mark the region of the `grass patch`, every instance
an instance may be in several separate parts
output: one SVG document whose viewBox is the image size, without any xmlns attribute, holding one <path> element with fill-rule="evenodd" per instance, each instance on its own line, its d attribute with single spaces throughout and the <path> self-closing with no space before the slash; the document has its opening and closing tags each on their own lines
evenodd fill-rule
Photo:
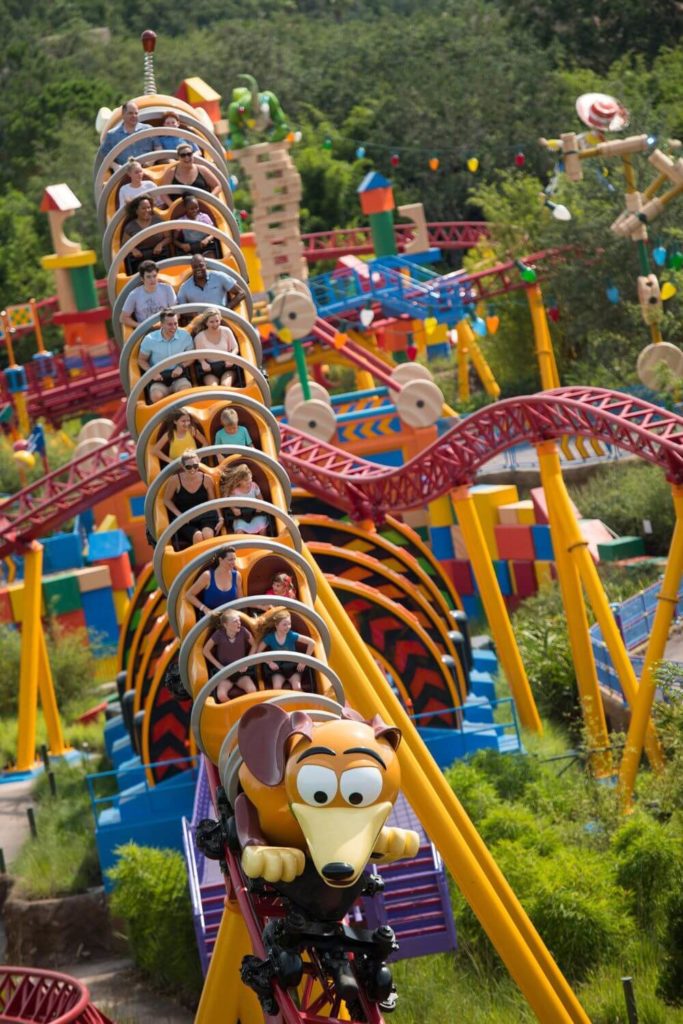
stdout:
<svg viewBox="0 0 683 1024">
<path fill-rule="evenodd" d="M 51 797 L 47 775 L 37 777 L 34 790 L 37 839 L 28 838 L 10 870 L 16 879 L 17 894 L 30 899 L 41 899 L 79 892 L 102 882 L 95 844 L 93 819 L 84 776 L 95 769 L 95 765 L 88 762 L 75 765 L 54 763 L 53 769 L 57 785 L 57 797 Z"/>
</svg>

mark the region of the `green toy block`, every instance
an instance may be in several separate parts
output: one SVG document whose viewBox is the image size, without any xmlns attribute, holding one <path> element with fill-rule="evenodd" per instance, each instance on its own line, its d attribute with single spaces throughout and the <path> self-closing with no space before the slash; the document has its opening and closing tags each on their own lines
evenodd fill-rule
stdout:
<svg viewBox="0 0 683 1024">
<path fill-rule="evenodd" d="M 607 562 L 612 562 L 645 555 L 644 540 L 640 537 L 619 537 L 611 540 L 598 543 L 597 547 L 600 560 Z"/>
<path fill-rule="evenodd" d="M 82 600 L 77 575 L 64 573 L 43 577 L 43 595 L 48 615 L 62 615 L 82 608 Z"/>
</svg>

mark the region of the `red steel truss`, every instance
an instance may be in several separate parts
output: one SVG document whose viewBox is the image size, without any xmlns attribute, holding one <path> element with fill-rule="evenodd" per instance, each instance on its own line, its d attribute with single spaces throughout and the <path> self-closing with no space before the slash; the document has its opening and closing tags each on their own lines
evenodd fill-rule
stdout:
<svg viewBox="0 0 683 1024">
<path fill-rule="evenodd" d="M 458 423 L 419 456 L 398 469 L 390 469 L 354 456 L 283 424 L 280 460 L 292 482 L 360 519 L 370 518 L 380 523 L 385 513 L 421 507 L 457 486 L 472 483 L 479 469 L 496 455 L 516 445 L 572 436 L 593 438 L 659 465 L 670 482 L 683 483 L 683 418 L 660 407 L 628 395 L 599 388 L 566 387 L 525 397 L 508 399 L 488 406 Z M 95 452 L 63 467 L 0 503 L 0 558 L 21 547 L 28 541 L 48 533 L 69 518 L 139 479 L 133 454 L 135 442 L 124 433 Z"/>
<path fill-rule="evenodd" d="M 356 228 L 340 229 L 301 235 L 304 245 L 304 256 L 310 262 L 326 259 L 336 259 L 345 255 L 361 255 L 373 253 L 371 230 L 368 226 L 361 226 Z M 427 225 L 429 245 L 444 250 L 466 250 L 472 248 L 484 237 L 488 237 L 488 228 L 484 222 L 435 222 Z M 395 224 L 394 229 L 398 251 L 404 252 L 405 248 L 414 238 L 415 230 L 413 224 Z"/>
<path fill-rule="evenodd" d="M 14 967 L 2 966 L 0 970 L 0 1020 L 20 1024 L 49 1021 L 53 1024 L 111 1024 L 110 1019 L 100 1012 L 91 1004 L 88 989 L 78 980 L 58 972 L 37 968 Z"/>
</svg>

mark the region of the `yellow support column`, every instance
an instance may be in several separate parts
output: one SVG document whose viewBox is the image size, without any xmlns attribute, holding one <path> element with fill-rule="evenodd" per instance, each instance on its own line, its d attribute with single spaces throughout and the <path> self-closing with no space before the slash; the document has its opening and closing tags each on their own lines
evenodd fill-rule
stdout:
<svg viewBox="0 0 683 1024">
<path fill-rule="evenodd" d="M 36 750 L 36 726 L 38 691 L 41 662 L 41 640 L 42 636 L 41 609 L 43 549 L 40 543 L 33 541 L 24 555 L 24 606 L 22 624 L 22 642 L 19 687 L 17 771 L 29 771 L 34 767 Z"/>
<path fill-rule="evenodd" d="M 215 1024 L 219 1021 L 223 1024 L 263 1024 L 264 1017 L 255 993 L 241 982 L 240 969 L 242 958 L 253 953 L 246 925 L 239 911 L 226 903 L 195 1019 L 195 1024 Z"/>
<path fill-rule="evenodd" d="M 458 340 L 456 351 L 458 375 L 458 393 L 459 401 L 463 402 L 468 400 L 470 396 L 469 377 L 469 365 L 468 361 L 469 347 L 469 340 L 473 333 L 467 320 L 461 320 L 456 327 Z"/>
<path fill-rule="evenodd" d="M 496 645 L 500 661 L 511 689 L 523 725 L 534 732 L 543 733 L 542 725 L 494 569 L 488 552 L 484 535 L 469 488 L 464 486 L 452 491 L 452 499 L 484 608 Z"/>
<path fill-rule="evenodd" d="M 540 285 L 536 284 L 525 289 L 530 311 L 534 335 L 535 349 L 543 391 L 561 387 L 549 328 Z"/>
<path fill-rule="evenodd" d="M 355 381 L 356 389 L 361 391 L 364 390 L 373 390 L 376 386 L 374 378 L 368 370 L 358 369 L 355 373 Z"/>
<path fill-rule="evenodd" d="M 679 585 L 683 571 L 683 485 L 673 485 L 672 490 L 676 519 L 665 572 L 662 582 L 651 632 L 648 640 L 638 694 L 631 711 L 631 718 L 619 774 L 619 782 L 623 803 L 626 808 L 630 808 L 637 773 L 646 737 L 655 691 L 654 667 L 663 657 L 671 623 L 677 606 Z"/>
<path fill-rule="evenodd" d="M 350 628 L 338 599 L 311 556 L 307 555 L 316 577 L 319 594 L 317 608 L 324 616 L 332 634 L 332 665 L 342 675 L 350 702 L 368 718 L 378 712 L 402 729 L 404 741 L 399 749 L 404 791 L 441 853 L 447 865 L 542 1024 L 589 1024 L 589 1020 L 475 828 L 425 747 L 402 706 L 390 689 L 356 631 Z"/>
<path fill-rule="evenodd" d="M 65 743 L 56 698 L 53 679 L 48 657 L 45 635 L 42 624 L 39 633 L 39 669 L 38 684 L 41 706 L 47 729 L 49 753 L 55 757 L 64 755 L 69 749 Z"/>
<path fill-rule="evenodd" d="M 612 760 L 609 750 L 609 737 L 593 654 L 589 631 L 589 625 L 579 575 L 568 551 L 568 546 L 560 527 L 558 512 L 548 499 L 550 526 L 556 565 L 582 709 L 591 751 L 596 751 L 591 760 L 591 768 L 596 777 L 608 777 L 613 774 Z M 537 446 L 542 484 L 545 488 L 545 477 L 552 469 L 556 448 L 554 442 L 545 442 Z"/>
<path fill-rule="evenodd" d="M 483 388 L 487 395 L 493 398 L 499 398 L 501 390 L 493 373 L 487 363 L 476 339 L 470 322 L 463 319 L 458 326 L 458 351 L 460 351 L 461 344 L 472 361 L 472 365 L 476 371 Z M 469 381 L 467 385 L 469 391 Z M 467 365 L 467 359 L 464 364 Z"/>
<path fill-rule="evenodd" d="M 635 706 L 638 690 L 636 676 L 605 594 L 596 568 L 574 517 L 562 475 L 557 449 L 546 451 L 544 461 L 545 475 L 543 483 L 549 503 L 556 511 L 566 548 L 577 568 L 616 670 L 623 693 L 631 708 Z M 658 769 L 663 766 L 663 755 L 651 721 L 647 729 L 646 749 L 652 765 Z"/>
</svg>

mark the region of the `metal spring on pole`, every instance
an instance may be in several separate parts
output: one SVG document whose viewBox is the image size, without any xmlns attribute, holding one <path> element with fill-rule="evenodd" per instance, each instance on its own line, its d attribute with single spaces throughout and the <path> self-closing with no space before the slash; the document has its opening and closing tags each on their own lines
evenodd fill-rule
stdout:
<svg viewBox="0 0 683 1024">
<path fill-rule="evenodd" d="M 147 51 L 144 55 L 144 93 L 147 95 L 156 94 L 157 91 L 155 79 L 154 64 L 154 54 Z"/>
</svg>

